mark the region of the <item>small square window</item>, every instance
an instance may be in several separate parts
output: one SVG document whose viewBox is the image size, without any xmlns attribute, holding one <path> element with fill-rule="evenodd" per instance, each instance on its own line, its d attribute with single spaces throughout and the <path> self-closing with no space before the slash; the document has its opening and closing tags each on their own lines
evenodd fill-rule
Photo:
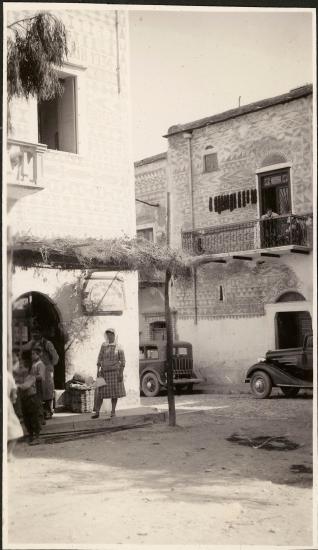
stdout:
<svg viewBox="0 0 318 550">
<path fill-rule="evenodd" d="M 210 172 L 218 170 L 218 162 L 217 153 L 210 153 L 206 155 L 204 155 L 204 171 L 206 172 Z"/>
<path fill-rule="evenodd" d="M 41 101 L 38 102 L 38 124 L 39 142 L 47 145 L 48 149 L 58 150 L 77 154 L 76 102 L 76 77 L 70 76 L 59 79 L 63 87 L 63 92 L 60 97 L 56 97 L 51 100 Z"/>
<path fill-rule="evenodd" d="M 151 228 L 137 229 L 137 238 L 140 239 L 144 239 L 153 242 L 154 240 L 154 234 L 152 226 Z"/>
</svg>

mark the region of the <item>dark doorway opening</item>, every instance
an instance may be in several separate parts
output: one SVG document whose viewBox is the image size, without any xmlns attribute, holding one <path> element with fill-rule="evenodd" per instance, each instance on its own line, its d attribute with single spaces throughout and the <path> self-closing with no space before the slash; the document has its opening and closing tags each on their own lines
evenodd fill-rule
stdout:
<svg viewBox="0 0 318 550">
<path fill-rule="evenodd" d="M 305 335 L 312 332 L 312 322 L 310 313 L 306 311 L 292 311 L 290 312 L 280 312 L 276 314 L 276 336 L 278 349 L 282 349 L 300 347 L 303 345 Z"/>
<path fill-rule="evenodd" d="M 59 361 L 54 370 L 54 380 L 56 389 L 63 389 L 65 385 L 65 364 L 64 341 L 64 336 L 60 326 L 60 318 L 57 309 L 47 296 L 37 292 L 30 292 L 19 297 L 13 304 L 12 319 L 12 324 L 13 346 L 17 348 L 21 351 L 24 344 L 28 342 L 31 338 L 31 330 L 34 325 L 38 325 L 44 337 L 52 342 L 59 356 Z"/>
</svg>

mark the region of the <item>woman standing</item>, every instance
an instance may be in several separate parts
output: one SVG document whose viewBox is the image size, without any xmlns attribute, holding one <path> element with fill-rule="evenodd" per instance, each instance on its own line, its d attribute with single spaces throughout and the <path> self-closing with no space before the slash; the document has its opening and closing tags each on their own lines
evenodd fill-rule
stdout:
<svg viewBox="0 0 318 550">
<path fill-rule="evenodd" d="M 123 379 L 123 372 L 125 365 L 125 357 L 124 352 L 120 345 L 117 342 L 115 331 L 114 329 L 107 329 L 105 332 L 105 341 L 102 345 L 98 356 L 97 365 L 97 377 L 100 377 L 104 378 L 106 385 L 96 387 L 95 394 L 95 400 L 94 409 L 95 413 L 91 418 L 98 418 L 103 399 L 110 398 L 112 404 L 111 417 L 114 417 L 118 398 L 123 397 L 126 395 Z"/>
</svg>

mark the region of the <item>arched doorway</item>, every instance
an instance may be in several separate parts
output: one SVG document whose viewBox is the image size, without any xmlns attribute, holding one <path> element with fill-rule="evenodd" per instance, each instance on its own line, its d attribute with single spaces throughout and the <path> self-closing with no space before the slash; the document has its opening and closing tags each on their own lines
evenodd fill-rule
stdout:
<svg viewBox="0 0 318 550">
<path fill-rule="evenodd" d="M 312 332 L 312 320 L 309 311 L 293 310 L 292 302 L 306 301 L 303 295 L 297 292 L 289 291 L 280 296 L 277 301 L 279 303 L 290 303 L 290 309 L 287 311 L 281 311 L 276 313 L 276 340 L 278 349 L 282 349 L 300 347 L 303 345 L 304 337 L 306 334 Z"/>
<path fill-rule="evenodd" d="M 12 320 L 12 330 L 13 346 L 21 350 L 24 344 L 30 340 L 31 336 L 31 328 L 35 323 L 40 327 L 44 337 L 52 342 L 59 356 L 59 361 L 55 368 L 54 376 L 55 386 L 58 389 L 63 389 L 65 385 L 65 365 L 64 342 L 64 336 L 60 326 L 60 317 L 56 308 L 49 298 L 43 294 L 36 292 L 29 292 L 21 296 L 13 303 Z"/>
</svg>

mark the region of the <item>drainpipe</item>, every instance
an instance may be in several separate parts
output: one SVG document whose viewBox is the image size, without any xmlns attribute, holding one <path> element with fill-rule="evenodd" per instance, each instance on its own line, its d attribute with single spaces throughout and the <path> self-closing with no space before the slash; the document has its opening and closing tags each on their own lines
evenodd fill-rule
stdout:
<svg viewBox="0 0 318 550">
<path fill-rule="evenodd" d="M 192 141 L 191 143 L 192 135 L 191 131 L 183 133 L 183 137 L 188 140 L 188 167 L 189 165 L 188 174 L 188 180 L 190 197 L 191 211 L 191 230 L 194 231 L 195 229 L 195 221 L 194 198 L 193 180 L 192 159 Z M 197 268 L 195 267 L 193 272 L 194 294 L 194 322 L 196 326 L 198 322 L 197 290 Z"/>
<path fill-rule="evenodd" d="M 117 87 L 118 93 L 119 95 L 121 90 L 120 75 L 120 63 L 119 42 L 119 28 L 118 30 L 119 23 L 118 16 L 118 12 L 116 9 L 115 14 L 115 20 L 116 40 L 116 67 L 117 83 Z"/>
<path fill-rule="evenodd" d="M 189 168 L 188 173 L 188 180 L 190 196 L 191 206 L 191 224 L 192 232 L 195 228 L 195 220 L 194 205 L 193 186 L 193 182 L 192 161 L 192 145 L 191 141 L 192 137 L 192 133 L 188 132 L 184 132 L 186 133 L 183 133 L 183 137 L 188 140 L 188 164 Z"/>
</svg>

